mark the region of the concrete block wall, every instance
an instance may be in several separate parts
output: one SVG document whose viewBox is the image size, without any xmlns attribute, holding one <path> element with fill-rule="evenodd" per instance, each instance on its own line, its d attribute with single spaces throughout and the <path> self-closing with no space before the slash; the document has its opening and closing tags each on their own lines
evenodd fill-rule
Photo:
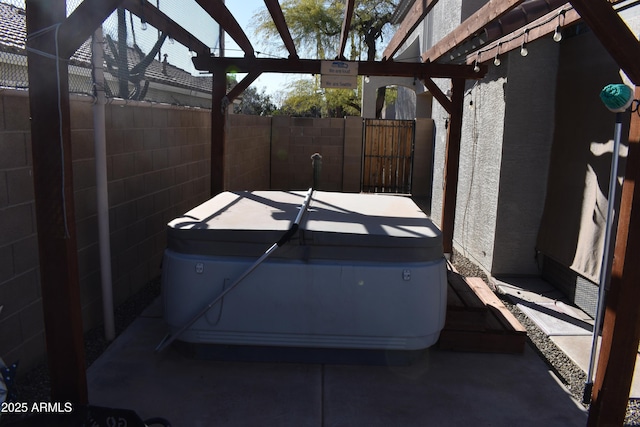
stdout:
<svg viewBox="0 0 640 427">
<path fill-rule="evenodd" d="M 345 117 L 343 163 L 343 174 L 342 191 L 347 192 L 360 192 L 361 188 L 362 171 L 363 129 L 363 120 L 359 117 Z"/>
<path fill-rule="evenodd" d="M 230 114 L 227 118 L 227 128 L 225 151 L 225 184 L 226 190 L 234 191 L 253 190 L 269 190 L 271 167 L 271 128 L 272 118 L 267 116 L 242 115 Z"/>
<path fill-rule="evenodd" d="M 349 119 L 340 118 L 324 119 L 275 116 L 272 123 L 271 172 L 271 189 L 296 190 L 309 188 L 313 182 L 313 170 L 310 156 L 317 152 L 322 155 L 322 171 L 319 189 L 327 191 L 341 191 L 343 187 L 343 177 L 345 146 L 345 125 Z M 348 188 L 353 188 L 354 184 L 347 182 Z"/>
<path fill-rule="evenodd" d="M 0 355 L 8 364 L 19 359 L 22 366 L 30 366 L 41 358 L 45 350 L 41 301 L 38 249 L 35 218 L 34 194 L 32 180 L 32 165 L 29 103 L 27 93 L 16 96 L 0 96 L 0 306 L 4 306 L 0 314 Z"/>
<path fill-rule="evenodd" d="M 210 114 L 208 110 L 189 109 L 138 103 L 114 103 L 106 106 L 106 126 L 112 269 L 115 303 L 119 304 L 159 274 L 167 221 L 209 198 Z M 22 372 L 44 358 L 45 349 L 38 263 L 38 250 L 34 203 L 30 141 L 29 102 L 26 92 L 5 91 L 0 98 L 0 305 L 4 306 L 0 316 L 0 356 L 9 362 L 20 359 Z M 94 142 L 91 99 L 74 97 L 71 101 L 71 130 L 79 270 L 84 330 L 94 327 L 102 322 L 102 312 L 96 204 Z"/>
</svg>

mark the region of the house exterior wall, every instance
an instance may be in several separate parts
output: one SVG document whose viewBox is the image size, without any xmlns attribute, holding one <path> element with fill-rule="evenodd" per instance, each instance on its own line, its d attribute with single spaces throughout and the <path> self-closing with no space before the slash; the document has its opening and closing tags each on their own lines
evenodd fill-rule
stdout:
<svg viewBox="0 0 640 427">
<path fill-rule="evenodd" d="M 538 233 L 545 203 L 551 149 L 554 139 L 557 77 L 560 45 L 549 38 L 544 38 L 529 45 L 530 56 L 522 57 L 517 50 L 509 53 L 506 64 L 508 68 L 505 93 L 504 141 L 502 147 L 494 249 L 491 271 L 494 276 L 515 274 L 524 275 L 538 275 L 540 271 L 535 255 Z"/>
<path fill-rule="evenodd" d="M 468 81 L 465 94 L 454 237 L 454 247 L 492 275 L 539 274 L 535 258 L 536 238 L 544 203 L 550 149 L 553 137 L 555 78 L 558 46 L 546 39 L 529 44 L 530 55 L 523 59 L 517 50 L 503 57 L 501 67 L 490 65 L 487 77 L 477 82 Z M 487 2 L 478 0 L 439 2 L 434 8 L 432 15 L 423 25 L 432 27 L 418 30 L 435 43 Z M 432 216 L 437 223 L 441 222 L 446 141 L 446 130 L 448 113 L 435 101 L 431 112 L 436 129 L 432 199 Z M 448 79 L 434 79 L 444 93 L 451 87 Z M 423 52 L 431 47 L 423 44 Z"/>
<path fill-rule="evenodd" d="M 210 111 L 129 102 L 106 105 L 106 134 L 113 286 L 115 303 L 119 304 L 159 274 L 161 258 L 165 245 L 165 228 L 168 221 L 209 197 Z M 45 348 L 38 262 L 38 249 L 33 190 L 28 92 L 4 91 L 0 97 L 0 238 L 0 305 L 4 306 L 0 316 L 0 356 L 10 362 L 20 359 L 22 371 L 26 371 L 44 356 Z M 93 136 L 92 105 L 89 97 L 71 97 L 71 130 L 80 287 L 84 330 L 100 325 L 102 317 Z"/>
</svg>

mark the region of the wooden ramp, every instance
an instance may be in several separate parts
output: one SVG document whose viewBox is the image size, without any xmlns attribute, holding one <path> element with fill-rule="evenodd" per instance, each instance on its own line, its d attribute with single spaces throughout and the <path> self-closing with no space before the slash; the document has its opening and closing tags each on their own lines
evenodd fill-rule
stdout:
<svg viewBox="0 0 640 427">
<path fill-rule="evenodd" d="M 504 353 L 523 353 L 526 341 L 526 330 L 493 292 L 484 282 L 481 278 L 466 278 L 454 271 L 448 271 L 448 288 L 446 321 L 438 342 L 439 348 L 448 350 L 461 351 Z"/>
</svg>

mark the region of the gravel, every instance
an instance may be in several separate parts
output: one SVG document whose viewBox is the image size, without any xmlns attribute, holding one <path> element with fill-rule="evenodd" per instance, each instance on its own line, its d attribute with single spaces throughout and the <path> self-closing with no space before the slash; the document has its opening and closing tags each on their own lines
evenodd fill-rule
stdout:
<svg viewBox="0 0 640 427">
<path fill-rule="evenodd" d="M 563 383 L 567 389 L 578 402 L 582 402 L 587 374 L 579 367 L 531 320 L 514 304 L 510 302 L 507 296 L 497 293 L 506 308 L 510 310 L 527 331 L 529 345 L 537 352 L 550 368 Z M 489 279 L 482 269 L 458 252 L 454 251 L 452 258 L 452 263 L 459 273 L 466 277 L 480 277 L 489 285 Z M 624 426 L 640 426 L 640 399 L 630 399 L 628 407 Z M 583 405 L 587 410 L 590 405 Z"/>
<path fill-rule="evenodd" d="M 582 403 L 586 374 L 561 350 L 521 311 L 503 295 L 497 294 L 505 305 L 527 330 L 529 344 L 535 350 L 554 372 L 578 402 Z M 46 401 L 50 400 L 50 381 L 46 364 L 43 363 L 25 374 L 19 376 L 16 385 L 16 393 L 18 401 L 31 403 L 35 402 Z M 119 335 L 160 293 L 160 279 L 156 278 L 148 283 L 135 295 L 115 310 L 116 335 Z M 88 331 L 85 335 L 85 349 L 87 366 L 91 365 L 106 349 L 108 345 L 103 336 L 103 325 Z M 467 277 L 481 277 L 485 282 L 489 283 L 487 275 L 479 267 L 459 253 L 454 251 L 452 262 L 456 269 L 463 275 Z M 640 426 L 640 399 L 630 399 L 624 426 Z M 10 416 L 3 416 L 0 420 L 0 425 L 13 420 Z"/>
</svg>

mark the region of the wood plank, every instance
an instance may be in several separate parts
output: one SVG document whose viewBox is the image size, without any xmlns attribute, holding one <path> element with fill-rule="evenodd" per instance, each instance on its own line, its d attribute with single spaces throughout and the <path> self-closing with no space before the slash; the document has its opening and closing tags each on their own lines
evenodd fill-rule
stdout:
<svg viewBox="0 0 640 427">
<path fill-rule="evenodd" d="M 124 0 L 121 5 L 137 16 L 146 20 L 150 25 L 159 30 L 168 34 L 171 38 L 185 46 L 190 50 L 199 54 L 210 54 L 210 50 L 207 45 L 174 21 L 156 7 L 147 1 L 142 2 L 139 0 Z"/>
<path fill-rule="evenodd" d="M 66 18 L 66 0 L 26 0 L 26 13 L 28 73 L 30 85 L 29 90 L 35 207 L 39 253 L 39 271 L 48 365 L 51 382 L 51 400 L 86 405 L 88 398 L 78 266 L 71 143 L 69 90 L 67 61 L 55 60 L 56 46 L 55 31 L 47 31 Z M 30 36 L 43 31 L 38 37 Z"/>
<path fill-rule="evenodd" d="M 59 45 L 58 54 L 61 58 L 69 59 L 75 52 L 111 14 L 122 2 L 122 0 L 84 0 L 78 6 L 66 19 L 62 19 L 58 34 Z"/>
<path fill-rule="evenodd" d="M 467 278 L 467 282 L 475 293 L 491 311 L 495 313 L 496 317 L 503 325 L 508 330 L 512 330 L 516 332 L 526 333 L 526 328 L 524 328 L 513 314 L 506 308 L 502 302 L 486 284 L 482 278 L 475 277 L 477 278 Z"/>
<path fill-rule="evenodd" d="M 344 53 L 347 41 L 352 19 L 355 4 L 355 0 L 346 0 L 345 13 L 341 30 L 340 43 L 339 45 L 338 58 L 344 59 Z"/>
<path fill-rule="evenodd" d="M 457 351 L 468 351 L 506 353 L 523 353 L 527 337 L 525 329 L 506 308 L 499 299 L 488 287 L 481 278 L 466 278 L 451 269 L 448 274 L 447 314 L 444 328 L 441 333 L 438 346 L 442 349 Z"/>
<path fill-rule="evenodd" d="M 453 241 L 457 192 L 462 125 L 465 81 L 464 79 L 452 79 L 452 110 L 450 113 L 450 122 L 447 131 L 447 135 L 445 159 L 445 170 L 443 196 L 442 206 L 441 225 L 444 253 L 453 253 Z"/>
<path fill-rule="evenodd" d="M 265 3 L 269 12 L 289 54 L 289 58 L 297 59 L 298 57 L 297 51 L 285 19 L 281 8 L 277 0 L 265 0 Z"/>
<path fill-rule="evenodd" d="M 449 284 L 449 288 L 453 290 L 463 302 L 466 308 L 472 310 L 477 310 L 486 311 L 486 305 L 472 289 L 465 278 L 459 274 L 448 270 L 447 278 Z"/>
<path fill-rule="evenodd" d="M 574 0 L 570 2 L 576 10 L 594 33 L 611 56 L 635 85 L 640 85 L 640 66 L 638 59 L 640 56 L 640 44 L 634 34 L 620 17 L 611 4 L 605 0 Z"/>
<path fill-rule="evenodd" d="M 416 1 L 409 12 L 405 17 L 400 26 L 396 31 L 383 53 L 383 60 L 390 60 L 402 46 L 417 27 L 422 23 L 424 19 L 439 0 L 426 0 L 424 1 Z"/>
<path fill-rule="evenodd" d="M 587 426 L 622 425 L 628 401 L 640 337 L 640 311 L 637 304 L 640 299 L 640 262 L 640 184 L 640 116 L 632 114 L 628 140 L 629 148 L 622 191 L 610 287 L 606 302 L 606 307 L 603 325 L 601 348 L 592 395 L 592 400 Z M 635 99 L 640 98 L 640 87 L 635 87 Z"/>
<path fill-rule="evenodd" d="M 197 2 L 232 38 L 245 53 L 245 58 L 254 58 L 255 56 L 254 48 L 241 27 L 224 3 L 224 0 L 196 0 Z M 214 70 L 208 70 L 212 72 Z"/>
<path fill-rule="evenodd" d="M 524 1 L 522 0 L 491 0 L 462 23 L 455 29 L 444 37 L 426 52 L 422 56 L 423 62 L 435 62 L 447 53 L 447 52 L 473 37 L 485 27 L 490 22 L 498 19 Z"/>
<path fill-rule="evenodd" d="M 467 65 L 410 62 L 378 61 L 353 61 L 358 63 L 358 75 L 373 76 L 386 76 L 409 77 L 423 79 L 428 77 L 439 78 L 460 78 L 476 80 L 481 79 L 486 75 L 489 67 L 485 64 L 480 64 L 480 71 L 475 71 L 473 66 Z M 191 59 L 197 70 L 213 72 L 216 67 L 221 67 L 228 71 L 232 70 L 238 73 L 246 73 L 252 71 L 306 74 L 320 74 L 322 60 L 310 59 L 284 59 L 247 57 L 243 58 L 229 57 L 215 57 L 204 55 L 199 55 Z"/>
</svg>

